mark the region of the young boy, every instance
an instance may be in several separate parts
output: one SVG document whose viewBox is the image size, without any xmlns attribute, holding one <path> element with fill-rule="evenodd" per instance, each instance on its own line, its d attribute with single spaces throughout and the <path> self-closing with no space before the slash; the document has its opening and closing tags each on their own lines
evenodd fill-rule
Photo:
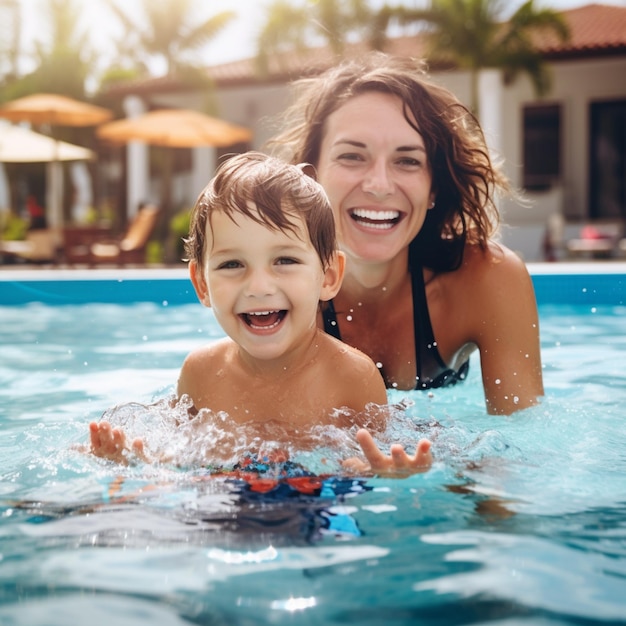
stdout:
<svg viewBox="0 0 626 626">
<path fill-rule="evenodd" d="M 345 426 L 371 424 L 373 412 L 366 412 L 368 404 L 385 405 L 387 400 L 384 382 L 375 364 L 367 356 L 318 329 L 319 302 L 332 299 L 340 289 L 346 257 L 337 248 L 333 215 L 323 188 L 298 167 L 253 151 L 227 160 L 197 200 L 192 217 L 189 237 L 186 241 L 190 276 L 200 302 L 211 309 L 228 337 L 190 353 L 184 362 L 178 382 L 177 397 L 190 396 L 195 409 L 226 413 L 237 424 L 279 422 L 284 428 L 285 441 L 296 445 L 312 426 L 339 424 L 335 409 L 346 407 L 355 413 Z M 401 445 L 392 446 L 391 457 L 381 453 L 368 430 L 361 428 L 356 436 L 370 465 L 352 458 L 344 464 L 352 470 L 404 474 L 427 470 L 432 462 L 429 441 L 421 440 L 413 457 L 407 455 Z M 127 448 L 124 433 L 105 422 L 89 424 L 93 454 L 123 462 Z M 134 452 L 145 459 L 142 440 L 131 444 Z M 374 410 L 380 418 L 384 408 Z"/>
</svg>

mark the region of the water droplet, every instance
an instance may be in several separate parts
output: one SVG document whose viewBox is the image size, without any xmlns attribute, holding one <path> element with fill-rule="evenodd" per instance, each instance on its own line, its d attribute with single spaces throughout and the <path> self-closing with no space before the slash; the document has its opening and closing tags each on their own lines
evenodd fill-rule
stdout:
<svg viewBox="0 0 626 626">
<path fill-rule="evenodd" d="M 501 384 L 501 380 L 498 378 L 496 379 L 495 380 L 495 384 L 497 384 L 497 385 Z"/>
<path fill-rule="evenodd" d="M 376 362 L 376 366 L 378 369 L 382 369 L 383 365 L 381 362 Z"/>
<path fill-rule="evenodd" d="M 346 318 L 347 321 L 352 321 L 352 319 L 353 319 L 351 315 L 347 315 Z"/>
</svg>

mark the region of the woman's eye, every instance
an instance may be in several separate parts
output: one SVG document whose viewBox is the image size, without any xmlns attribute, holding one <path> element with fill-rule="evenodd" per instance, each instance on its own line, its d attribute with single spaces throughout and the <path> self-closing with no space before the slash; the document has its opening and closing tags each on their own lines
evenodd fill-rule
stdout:
<svg viewBox="0 0 626 626">
<path fill-rule="evenodd" d="M 297 264 L 300 262 L 296 259 L 291 257 L 281 257 L 276 260 L 276 264 L 282 265 L 286 265 Z"/>
<path fill-rule="evenodd" d="M 360 154 L 356 153 L 343 153 L 337 156 L 337 160 L 342 161 L 349 161 L 349 162 L 353 161 L 357 162 L 363 160 L 363 158 Z"/>
<path fill-rule="evenodd" d="M 400 166 L 407 167 L 419 167 L 423 164 L 421 160 L 415 158 L 409 157 L 403 157 L 397 161 Z"/>
</svg>

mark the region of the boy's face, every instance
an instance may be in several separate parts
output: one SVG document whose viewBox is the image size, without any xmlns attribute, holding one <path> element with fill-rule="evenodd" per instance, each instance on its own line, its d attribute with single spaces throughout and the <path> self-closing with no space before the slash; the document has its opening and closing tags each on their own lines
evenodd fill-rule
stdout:
<svg viewBox="0 0 626 626">
<path fill-rule="evenodd" d="M 287 357 L 299 349 L 315 333 L 319 301 L 333 298 L 340 285 L 344 266 L 335 259 L 327 270 L 323 269 L 319 256 L 309 239 L 305 223 L 295 215 L 292 220 L 297 224 L 296 232 L 273 230 L 242 215 L 236 215 L 236 222 L 221 211 L 213 213 L 207 235 L 205 266 L 201 269 L 206 289 L 204 294 L 199 291 L 203 303 L 212 307 L 217 320 L 225 331 L 247 354 L 256 359 L 267 360 Z"/>
</svg>

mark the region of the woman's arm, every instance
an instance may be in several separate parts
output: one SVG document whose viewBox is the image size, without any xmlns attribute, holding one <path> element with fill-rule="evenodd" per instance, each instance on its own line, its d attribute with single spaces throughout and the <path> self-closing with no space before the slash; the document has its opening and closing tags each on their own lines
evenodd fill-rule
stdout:
<svg viewBox="0 0 626 626">
<path fill-rule="evenodd" d="M 506 248 L 493 246 L 487 254 L 477 256 L 469 262 L 469 271 L 464 283 L 471 286 L 466 292 L 466 309 L 470 322 L 468 327 L 473 341 L 479 348 L 483 383 L 488 413 L 507 415 L 535 404 L 544 393 L 540 352 L 539 322 L 532 280 L 522 260 Z"/>
</svg>

